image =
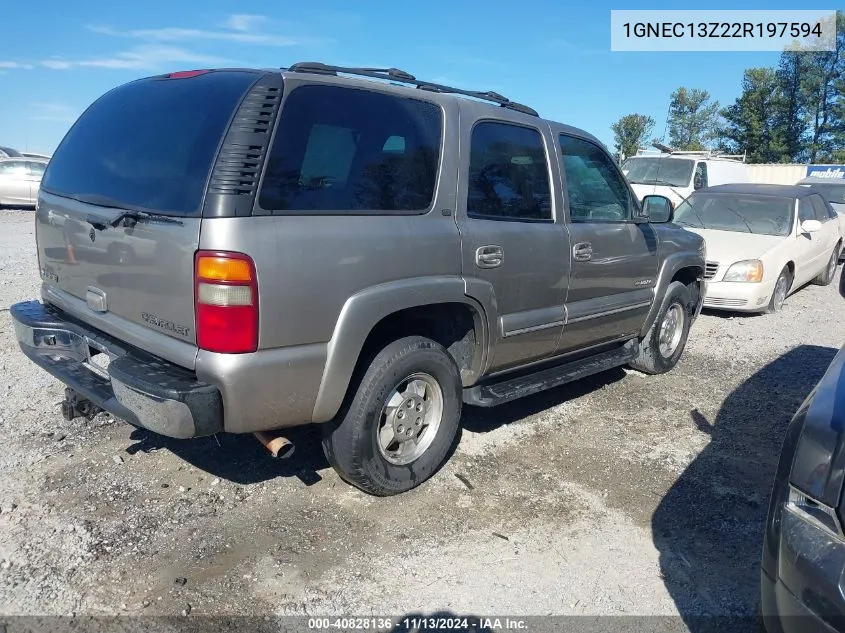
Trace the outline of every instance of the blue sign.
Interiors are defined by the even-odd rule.
[[[845,165],[808,165],[806,175],[807,177],[845,180]]]

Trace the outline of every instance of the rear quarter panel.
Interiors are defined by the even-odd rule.
[[[367,288],[396,280],[460,274],[460,240],[453,218],[442,216],[439,212],[416,216],[266,216],[244,218],[216,218],[204,220],[200,242],[201,249],[244,252],[253,258],[258,276],[260,323],[259,346],[260,350],[328,342],[332,337],[342,309],[349,298]]]

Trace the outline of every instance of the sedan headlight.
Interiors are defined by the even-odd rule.
[[[753,282],[758,283],[762,281],[763,277],[763,266],[761,260],[744,260],[731,265],[723,277],[723,281],[730,282]]]

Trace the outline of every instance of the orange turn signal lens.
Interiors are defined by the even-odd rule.
[[[251,268],[248,262],[242,259],[236,259],[217,256],[201,256],[197,258],[196,269],[196,273],[198,278],[217,281],[247,282],[252,280]]]

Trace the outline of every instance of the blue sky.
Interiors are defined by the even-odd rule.
[[[388,1],[297,3],[255,0],[205,0],[201,3],[154,0],[124,3],[98,0],[80,0],[64,10],[48,10],[43,3],[19,2],[3,3],[3,35],[0,39],[0,144],[31,151],[52,151],[73,121],[89,103],[110,88],[135,78],[174,70],[236,65],[276,67],[299,61],[322,61],[343,65],[396,66],[425,79],[474,89],[494,90],[536,108],[543,116],[587,129],[611,146],[610,124],[626,113],[645,113],[657,120],[656,135],[662,135],[670,92],[681,85],[706,89],[725,106],[740,93],[742,73],[746,67],[777,64],[778,53],[610,53],[610,9],[624,7],[597,0],[584,3],[538,0],[481,3],[437,0],[409,3]],[[744,2],[742,9],[798,8],[794,2]],[[641,6],[650,9],[676,9],[675,1],[655,1]],[[710,2],[707,9],[737,8],[733,2]]]

